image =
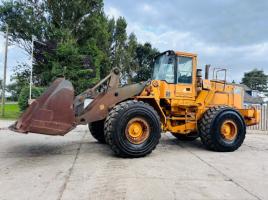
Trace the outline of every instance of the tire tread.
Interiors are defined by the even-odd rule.
[[[148,108],[157,118],[157,119],[160,123],[160,119],[157,113],[152,106],[144,102],[135,100],[128,100],[117,105],[111,110],[107,118],[106,119],[104,129],[104,133],[105,139],[107,144],[109,144],[111,148],[116,155],[120,157],[142,157],[147,155],[151,153],[156,147],[159,142],[159,140],[161,136],[159,137],[156,145],[154,145],[153,149],[140,156],[132,156],[122,151],[115,143],[115,141],[113,137],[113,132],[115,131],[114,127],[117,120],[120,115],[131,106],[135,105],[134,104],[138,106],[144,106]]]
[[[243,144],[241,143],[239,143],[234,147],[230,150],[225,148],[214,141],[211,134],[212,130],[211,131],[213,121],[217,116],[219,113],[225,110],[230,109],[236,112],[238,112],[237,111],[225,105],[220,105],[208,109],[205,113],[202,118],[199,122],[199,127],[198,127],[200,135],[201,140],[203,144],[204,144],[206,148],[215,151],[224,152],[228,151],[232,151],[238,148]],[[245,135],[243,135],[242,142],[244,141]]]

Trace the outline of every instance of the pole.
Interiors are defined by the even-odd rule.
[[[4,76],[3,80],[2,93],[2,114],[3,118],[5,114],[5,97],[6,81],[6,76],[7,66],[7,62],[8,46],[8,40],[9,28],[7,24],[6,27],[6,35],[5,50],[4,65]]]
[[[29,87],[30,85],[29,92],[29,102],[31,102],[32,96],[32,83],[33,69],[33,63],[34,49],[34,36],[32,36],[32,40],[31,49],[32,50],[31,55],[31,61],[30,76],[30,83]]]

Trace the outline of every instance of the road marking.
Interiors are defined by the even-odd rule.
[[[59,193],[59,198],[58,196],[57,200],[61,200],[64,192],[66,188],[71,176],[73,172],[73,170],[77,160],[80,153],[81,148],[83,143],[83,141],[87,133],[88,132],[85,132],[81,139],[78,147],[76,151],[77,151],[76,153],[73,161],[71,167],[70,167],[66,176],[66,178],[62,187],[61,188],[60,192]]]

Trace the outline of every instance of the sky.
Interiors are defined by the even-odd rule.
[[[228,80],[233,81],[240,82],[244,73],[254,68],[262,69],[268,74],[268,0],[262,0],[255,1],[249,0],[204,0],[200,1],[192,0],[138,0],[134,1],[130,0],[105,0],[105,13],[112,17],[118,18],[120,16],[124,16],[128,24],[128,33],[134,32],[140,42],[149,42],[161,51],[170,50],[184,51],[198,54],[198,67],[204,69],[205,64],[210,64],[214,67],[222,67],[228,69]]]
[[[221,67],[229,69],[227,77],[229,81],[234,80],[239,83],[244,73],[255,68],[263,69],[268,74],[268,5],[268,0],[262,0],[255,1],[249,0],[205,0],[201,1],[191,0],[135,0],[104,0],[105,8],[105,12],[108,16],[117,18],[122,15],[126,20],[128,24],[127,31],[129,33],[134,32],[141,43],[148,42],[161,51],[170,50],[184,51],[198,54],[198,67],[204,69],[204,64],[210,64],[214,67]],[[22,50],[15,46],[10,46],[8,57],[8,83],[14,66],[21,62],[29,62],[29,58]],[[0,37],[0,77],[3,77],[4,39],[1,32]]]
[[[30,63],[30,58],[25,51],[18,47],[13,45],[9,45],[8,48],[7,70],[7,77],[6,75],[7,80],[7,84],[11,83],[11,77],[14,72],[14,67],[19,64],[22,63]],[[5,38],[3,37],[4,33],[0,32],[0,79],[3,79],[4,64],[5,46]]]

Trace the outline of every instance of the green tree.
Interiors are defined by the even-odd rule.
[[[35,87],[46,87],[56,78],[60,76],[64,76],[72,82],[77,93],[82,91],[91,86],[108,74],[112,67],[120,67],[124,76],[124,81],[130,83],[131,80],[144,80],[149,78],[151,70],[150,65],[153,56],[157,51],[149,43],[143,44],[138,44],[136,36],[133,33],[128,36],[126,30],[128,24],[122,16],[117,19],[108,19],[104,12],[104,7],[103,0],[50,0],[46,1],[40,0],[22,0],[10,1],[0,0],[0,30],[6,29],[4,23],[8,23],[10,28],[11,42],[17,44],[31,55],[31,41],[33,36],[44,44],[34,42],[33,82]],[[15,68],[15,73],[12,78],[17,84],[15,88],[19,94],[24,86],[28,85],[29,81],[29,65],[22,63]]]
[[[32,35],[36,36],[37,38],[41,40],[47,37],[49,26],[49,21],[48,23],[49,18],[46,17],[46,6],[45,1],[38,0],[34,1],[29,0],[9,1],[2,0],[0,7],[0,30],[3,31],[5,30],[5,24],[9,24],[9,35],[11,39],[11,42],[15,43],[26,51],[30,54],[31,52],[31,43]]]
[[[137,56],[137,52],[136,52],[138,45],[137,39],[134,33],[131,33],[128,38],[126,51],[125,62],[124,72],[126,76],[127,82],[130,83],[133,77],[134,75],[135,77],[135,73],[138,69]]]
[[[112,19],[109,24],[110,33],[112,38],[111,41],[111,61],[112,67],[117,67],[121,69],[123,69],[125,64],[126,49],[127,35],[126,30],[127,24],[124,18],[123,17],[119,17],[114,23],[114,19]]]
[[[91,43],[81,49],[72,37],[68,37],[65,41],[60,42],[58,46],[53,57],[56,57],[48,60],[48,64],[51,68],[51,79],[55,79],[58,77],[64,77],[69,80],[71,80],[74,86],[76,93],[80,93],[89,87],[93,86],[95,83],[99,81],[100,74],[99,67],[92,66],[90,65],[95,65],[99,66],[102,59],[102,53],[100,49],[95,45]]]
[[[36,86],[46,86],[56,77],[60,75],[64,75],[72,81],[77,91],[82,91],[94,82],[97,82],[100,78],[100,68],[106,68],[109,64],[107,50],[109,47],[108,36],[109,38],[108,27],[108,22],[103,10],[103,0],[69,0],[71,1],[55,0],[44,1],[38,0],[34,1],[30,0],[21,0],[19,1],[2,1],[0,8],[0,28],[4,30],[4,23],[8,23],[10,27],[11,41],[19,45],[30,54],[31,50],[30,42],[33,34],[39,40],[45,43],[45,46],[35,43],[35,57],[33,69],[33,81]],[[20,70],[16,72],[14,79],[26,78],[24,72],[28,72],[27,65],[21,65]],[[89,66],[88,62],[93,70],[88,70]],[[89,80],[88,74],[91,78]]]
[[[115,67],[114,64],[115,41],[114,39],[116,23],[114,18],[111,19],[108,19],[108,23],[107,27],[108,31],[108,45],[107,52],[106,52],[108,56],[107,59],[109,64],[106,66],[101,68],[101,78],[102,78],[107,74],[108,74],[113,67]]]
[[[136,82],[145,81],[151,78],[153,67],[153,65],[152,67],[154,57],[159,53],[157,49],[151,47],[153,46],[149,43],[145,43],[144,45],[140,44],[137,46],[136,53],[137,63],[139,67],[138,68],[136,71],[136,75],[132,79]]]
[[[131,81],[132,76],[133,72],[137,67],[136,56],[136,49],[138,45],[137,39],[134,33],[131,33],[128,38],[126,30],[127,26],[127,24],[126,20],[123,17],[119,17],[115,22],[114,18],[110,19],[108,24],[108,28],[110,36],[109,37],[110,51],[109,55],[110,55],[111,66],[112,68],[116,67],[120,68],[123,75],[122,78],[122,83],[130,83]]]
[[[27,86],[23,88],[22,88],[18,98],[18,104],[20,108],[21,111],[25,111],[28,106],[29,94],[29,87]],[[32,98],[34,99],[38,98],[44,91],[44,88],[36,87],[32,87]]]
[[[18,101],[19,93],[17,92],[21,90],[22,89],[18,88],[20,86],[16,83],[18,82],[12,82],[14,83],[9,83],[11,84],[7,85],[7,92],[11,94],[11,97],[12,101]]]
[[[251,89],[256,90],[263,92],[267,91],[268,85],[267,87],[268,79],[268,75],[265,74],[263,70],[255,69],[252,70],[252,71],[244,73],[244,77],[242,79],[242,84],[244,84],[251,88]]]

